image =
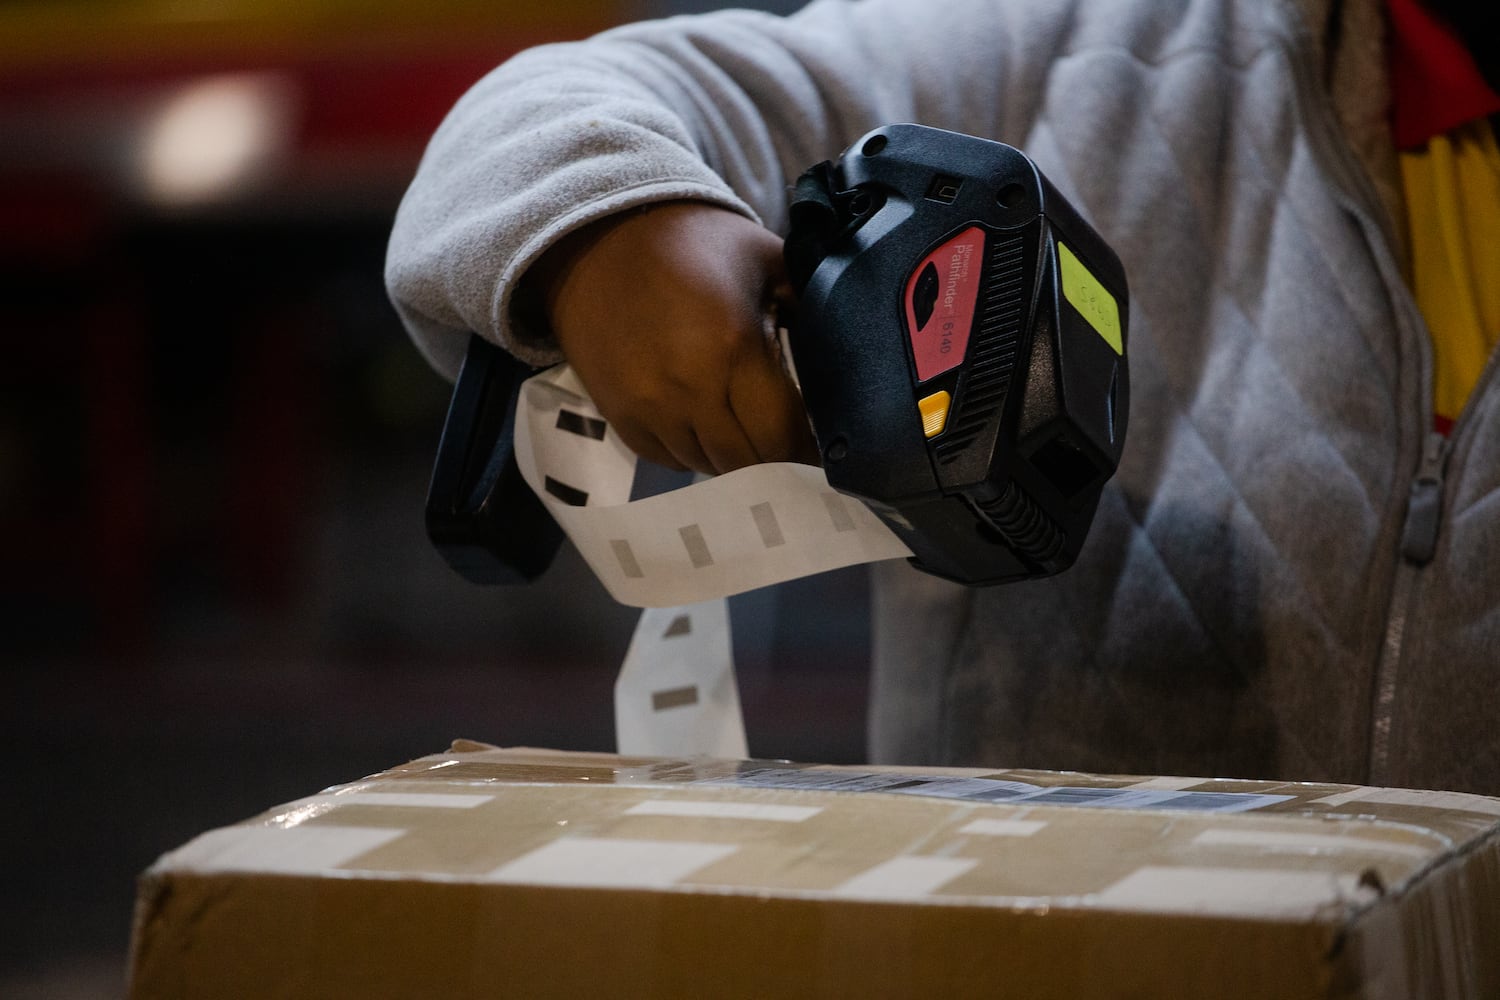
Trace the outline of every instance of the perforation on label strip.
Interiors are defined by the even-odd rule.
[[[570,371],[560,365],[524,382],[516,418],[516,458],[522,472],[611,595],[621,603],[644,607],[669,607],[706,601],[844,566],[911,555],[910,551],[864,504],[831,490],[819,468],[791,463],[757,465],[634,501],[630,497],[637,461],[615,434],[599,433],[603,421]]]

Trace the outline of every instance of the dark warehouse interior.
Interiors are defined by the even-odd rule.
[[[206,830],[445,747],[455,738],[580,750],[613,749],[611,688],[637,613],[613,602],[570,549],[540,582],[525,588],[477,588],[454,575],[425,538],[421,509],[450,387],[417,355],[387,300],[380,273],[392,214],[429,133],[472,80],[519,47],[694,5],[434,3],[430,5],[244,2],[201,6],[200,16],[167,17],[161,4],[36,1],[0,8],[0,320],[8,361],[0,370],[0,514],[7,556],[0,580],[0,658],[11,695],[0,700],[4,754],[20,803],[3,835],[8,858],[0,879],[0,996],[80,1000],[121,993],[136,877],[158,856]],[[746,595],[732,601],[739,669],[752,755],[839,762],[861,759],[866,682],[865,577],[854,569]],[[224,93],[262,114],[272,152],[213,191],[150,175],[151,144],[176,110]]]

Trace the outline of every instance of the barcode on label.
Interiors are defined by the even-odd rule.
[[[707,779],[705,783],[757,787],[840,791],[879,792],[937,797],[987,800],[1012,798],[1032,794],[1040,789],[1034,785],[997,779],[963,778],[893,773],[859,772],[788,768],[761,768],[743,771],[733,776]]]
[[[1070,786],[1045,787],[1018,781],[909,774],[770,767],[749,769],[732,776],[710,778],[694,783],[750,787],[850,792],[876,792],[973,801],[1036,805],[1128,809],[1162,809],[1205,812],[1239,812],[1262,808],[1292,798],[1288,795],[1227,792],[1197,792],[1155,789]]]

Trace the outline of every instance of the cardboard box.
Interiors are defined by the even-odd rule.
[[[133,944],[132,997],[890,997],[1500,997],[1500,798],[1332,785],[981,770],[841,768],[761,762],[653,760],[459,744],[448,751],[279,807],[238,825],[208,832],[160,859],[141,879]]]

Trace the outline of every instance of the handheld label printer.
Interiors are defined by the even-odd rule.
[[[1072,564],[1084,542],[1104,485],[1120,461],[1128,417],[1127,282],[1119,259],[1023,153],[1003,143],[901,123],[871,131],[841,156],[808,170],[795,185],[784,255],[799,301],[787,334],[791,356],[831,488],[864,504],[909,550],[916,567],[973,586],[1055,574]],[[518,469],[512,439],[521,384],[534,373],[476,335],[455,387],[429,492],[426,516],[430,537],[454,568],[476,583],[517,582],[535,578],[549,563],[563,534]]]

